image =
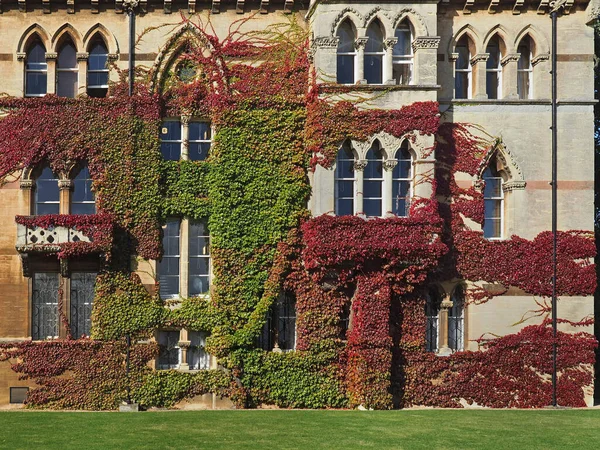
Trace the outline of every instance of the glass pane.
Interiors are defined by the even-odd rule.
[[[486,69],[497,69],[500,65],[500,61],[501,57],[499,44],[496,38],[487,45],[486,51],[489,55],[488,59],[486,63]]]
[[[520,53],[520,57],[518,63],[518,69],[529,69],[531,64],[531,53],[527,45],[523,44],[521,44],[518,48],[518,52]]]
[[[411,35],[409,26],[405,24],[401,24],[395,31],[395,36],[398,40],[393,49],[393,56],[401,56],[412,55],[411,40]]]
[[[193,161],[202,161],[206,159],[208,155],[210,148],[210,143],[190,143],[188,151],[189,155],[189,159]]]
[[[405,179],[410,177],[411,170],[412,164],[410,160],[399,159],[397,164],[393,170],[393,179],[403,178]]]
[[[500,219],[501,215],[501,208],[502,200],[485,200],[485,218],[496,218]]]
[[[96,208],[94,203],[73,203],[71,206],[71,214],[86,215],[91,215],[96,213]]]
[[[70,304],[70,320],[71,334],[74,338],[78,338],[84,335],[89,336],[91,328],[91,316],[95,289],[96,273],[88,273],[72,272],[71,277]]]
[[[470,55],[467,43],[463,37],[460,41],[456,48],[456,53],[458,53],[458,59],[457,57],[455,68],[458,69],[468,69],[470,64]]]
[[[77,72],[58,72],[57,79],[58,77],[57,86],[57,95],[62,97],[74,98],[77,92],[77,84],[78,76]]]
[[[89,97],[96,98],[103,98],[107,96],[108,90],[107,88],[89,88],[89,86],[87,92]]]
[[[353,199],[342,199],[338,198],[336,201],[336,209],[335,213],[337,216],[350,215],[354,215],[354,204]]]
[[[69,43],[64,45],[59,52],[58,57],[57,66],[59,69],[72,68],[77,68],[77,64],[76,53],[74,46]]]
[[[187,362],[190,369],[195,370],[209,369],[210,365],[210,356],[206,353],[204,349],[206,337],[206,333],[202,332],[190,331],[188,334],[188,338],[190,342],[190,346],[187,353]]]
[[[196,296],[208,293],[210,288],[210,277],[207,275],[204,276],[194,275],[190,273],[188,281],[189,287],[188,286],[190,296]]]
[[[103,70],[107,68],[108,56],[108,52],[106,48],[102,42],[98,42],[93,45],[89,54],[88,61],[88,70]]]
[[[179,353],[180,349],[178,347],[180,331],[159,331],[158,335],[159,353],[159,357],[157,367],[159,369],[176,369],[179,365]]]
[[[468,73],[462,72],[456,72],[455,77],[455,98],[460,99],[467,99],[469,95],[469,84]]]
[[[179,295],[179,247],[180,225],[179,220],[169,220],[163,228],[163,248],[164,254],[157,268],[159,276],[160,288],[160,296],[164,298],[173,297]]]
[[[26,95],[42,95],[46,94],[47,90],[47,75],[44,71],[43,73],[37,72],[28,72],[26,75]]]
[[[486,77],[486,86],[487,94],[489,99],[498,99],[498,90],[499,78],[497,72],[487,72]]]
[[[354,179],[354,159],[346,160],[342,160],[338,159],[336,165],[336,178],[347,178]]]
[[[36,204],[35,212],[35,216],[36,215],[59,214],[60,210],[59,209],[59,204],[57,203],[38,203],[40,204]]]
[[[73,192],[71,197],[73,201],[78,202],[88,201],[93,202],[95,199],[95,195],[92,189],[92,180],[87,166],[84,166],[79,172],[73,181]]]
[[[485,198],[494,197],[502,197],[502,187],[501,189],[502,180],[499,178],[484,178],[485,182],[484,195]]]
[[[518,71],[518,95],[520,99],[528,99],[530,95],[530,76],[531,72],[527,71]]]
[[[41,43],[37,42],[31,48],[27,55],[26,68],[32,70],[46,70],[47,66],[46,62],[45,53],[46,52],[45,48]]]
[[[354,55],[337,55],[337,83],[342,84],[354,84],[354,63],[355,59]]]
[[[484,237],[489,238],[497,238],[501,237],[501,219],[495,219],[485,218],[483,230],[484,232]]]
[[[166,160],[179,161],[181,154],[181,143],[177,142],[173,143],[169,143],[161,142],[161,152],[164,159]]]
[[[164,121],[161,127],[160,136],[161,140],[166,141],[181,141],[181,126],[180,122],[176,121]]]
[[[88,72],[88,88],[99,87],[108,87],[108,72]]]
[[[368,162],[364,171],[364,179],[382,178],[383,174],[383,154],[379,148],[379,144],[376,142],[373,146],[367,153],[366,158]]]
[[[380,198],[382,194],[382,181],[369,181],[365,180],[363,184],[363,194],[365,198],[375,197]]]
[[[410,84],[411,80],[412,64],[410,63],[393,63],[393,77],[397,85],[406,85]]]
[[[368,84],[382,84],[382,69],[383,55],[365,55],[364,60],[364,70],[365,78]]]
[[[32,280],[32,340],[39,340],[58,337],[58,330],[59,316],[58,307],[59,277],[59,273],[34,273]]]
[[[58,180],[37,180],[36,185],[36,202],[59,202],[59,195]]]
[[[394,197],[393,202],[392,209],[392,213],[400,217],[404,217],[408,216],[408,203],[405,198],[399,197]]]
[[[364,212],[367,217],[380,217],[382,213],[382,204],[381,200],[369,199],[364,198],[363,205]]]
[[[367,29],[366,35],[368,39],[365,50],[366,53],[374,52],[378,53],[383,52],[383,33],[381,25],[378,21],[373,21]]]
[[[338,180],[336,183],[336,192],[338,196],[338,197],[343,198],[343,197],[352,198],[354,195],[354,181],[342,181]]]
[[[340,53],[353,53],[354,51],[355,34],[352,25],[347,21],[346,21],[340,25],[337,32],[337,36],[340,37],[337,52]]]
[[[211,130],[209,122],[191,122],[189,125],[189,141],[207,140],[211,140]]]

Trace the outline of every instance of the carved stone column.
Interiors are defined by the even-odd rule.
[[[322,36],[314,39],[311,50],[314,52],[313,61],[316,70],[317,76],[319,82],[336,82],[337,78],[337,58],[336,56],[339,38],[335,36]]]
[[[182,125],[182,135],[181,160],[189,160],[189,129],[190,115],[182,115],[180,120]]]
[[[382,78],[383,84],[388,85],[393,85],[397,83],[393,77],[393,48],[397,43],[399,39],[395,38],[388,38],[384,40],[384,46],[385,54],[383,60],[383,65]]]
[[[354,206],[354,214],[363,214],[363,195],[364,173],[364,169],[366,168],[367,162],[366,160],[357,160],[354,164],[355,177],[356,177],[355,185]]]
[[[452,352],[448,344],[449,340],[448,319],[449,315],[449,311],[452,307],[453,303],[449,294],[445,294],[444,299],[440,304],[439,319],[439,345],[438,354],[441,356],[449,356]]]
[[[510,99],[518,99],[517,80],[517,74],[518,62],[520,58],[519,52],[514,54],[510,54],[506,56],[501,60],[502,70],[502,88],[503,98]]]
[[[437,85],[437,51],[441,37],[437,36],[422,36],[415,38],[412,44],[414,58],[412,84],[425,85]]]
[[[33,214],[33,193],[34,181],[30,179],[22,179],[20,182],[21,196],[23,207],[24,215],[29,215]]]
[[[471,80],[473,84],[471,93],[473,93],[472,97],[475,99],[487,99],[486,84],[486,64],[490,54],[484,53],[473,56],[470,61],[472,68],[472,75]]]
[[[86,51],[82,53],[76,53],[78,68],[78,87],[76,95],[86,93],[87,85],[87,63],[89,55]]]
[[[69,179],[60,179],[58,182],[60,192],[60,196],[59,213],[62,214],[70,214],[70,209],[71,191],[73,187],[73,181]]]
[[[189,297],[189,288],[188,284],[189,274],[189,230],[190,222],[189,218],[185,217],[181,220],[180,239],[180,297],[185,298]]]
[[[398,163],[397,159],[389,159],[383,162],[383,166],[384,170],[383,175],[382,207],[383,205],[382,212],[384,217],[392,214],[393,206],[392,186],[393,182],[393,171]]]
[[[180,329],[180,339],[177,345],[180,347],[181,355],[179,369],[182,370],[189,370],[189,367],[187,355],[191,342],[189,341],[187,329]]]
[[[57,53],[53,52],[46,52],[45,54],[47,65],[47,94],[56,94],[56,71]]]
[[[366,37],[358,37],[355,43],[355,47],[357,51],[356,61],[355,68],[355,76],[356,84],[366,84],[367,82],[364,75],[364,57],[365,49],[368,38]]]

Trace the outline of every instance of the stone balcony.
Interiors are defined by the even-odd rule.
[[[56,226],[50,226],[46,229],[39,226],[31,227],[21,224],[17,224],[17,240],[16,247],[18,252],[28,252],[43,248],[49,251],[56,251],[60,249],[61,244],[83,242],[93,242],[93,239],[74,227]]]

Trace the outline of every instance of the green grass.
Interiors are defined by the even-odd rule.
[[[371,448],[456,448],[497,449],[598,448],[600,444],[600,410],[522,411],[518,410],[412,410],[382,412],[376,411],[302,411],[253,410],[247,411],[209,411],[117,413],[47,412],[13,411],[0,413],[0,448],[5,449],[161,449],[221,449],[238,448],[261,449],[286,448],[328,449]]]

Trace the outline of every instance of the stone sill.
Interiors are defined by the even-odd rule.
[[[468,106],[483,105],[551,105],[551,99],[526,99],[528,100],[520,99],[440,99],[438,104],[443,105]],[[599,100],[587,100],[567,99],[557,101],[557,105],[595,105]]]
[[[319,84],[319,93],[337,93],[335,92],[345,93],[357,91],[360,92],[377,92],[400,91],[436,91],[441,89],[441,85],[389,85],[381,84],[383,85],[369,84],[342,84],[344,85],[336,84]]]

